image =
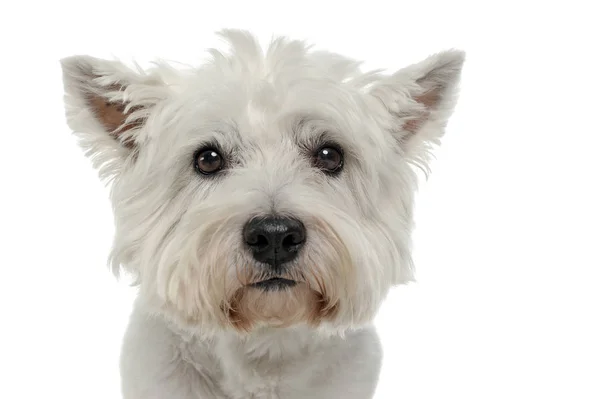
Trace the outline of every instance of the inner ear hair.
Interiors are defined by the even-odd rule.
[[[422,104],[429,110],[436,107],[439,103],[441,99],[441,94],[442,88],[438,86],[431,89],[420,95],[415,96],[414,100]]]
[[[139,126],[142,122],[136,121],[126,122],[129,115],[138,108],[132,107],[126,112],[126,103],[118,101],[111,101],[94,91],[90,91],[86,96],[86,102],[91,111],[104,128],[117,139],[123,133],[131,129]],[[116,85],[106,88],[107,91],[117,91],[122,88]],[[133,141],[130,139],[123,142],[126,147],[130,148],[134,145]]]
[[[416,133],[419,129],[426,121],[431,111],[440,103],[442,95],[442,87],[436,86],[419,95],[415,96],[414,100],[424,106],[424,110],[422,110],[416,118],[405,121],[403,128],[412,133]]]

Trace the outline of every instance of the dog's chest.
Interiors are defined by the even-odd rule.
[[[267,370],[263,369],[254,370],[246,367],[242,369],[233,367],[228,370],[226,375],[223,375],[221,387],[230,399],[284,399],[297,397],[296,393],[302,392],[304,395],[310,389],[311,383],[314,379],[315,375],[312,371],[312,367],[308,366],[308,369],[301,370],[296,367],[291,367],[288,365],[274,364],[272,369]]]
[[[282,399],[282,393],[280,387],[280,381],[276,378],[272,378],[256,377],[258,378],[244,379],[226,378],[221,386],[224,392],[232,399],[246,399],[250,398],[255,399]]]
[[[298,393],[306,393],[310,388],[323,374],[323,361],[319,361],[319,351],[295,347],[289,343],[285,343],[278,349],[274,349],[270,352],[262,353],[259,348],[249,356],[247,347],[224,341],[218,344],[215,348],[220,360],[221,366],[220,385],[225,394],[232,399],[281,399],[296,398]]]

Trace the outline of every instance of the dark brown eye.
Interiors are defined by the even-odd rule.
[[[224,162],[222,156],[218,152],[213,149],[204,149],[197,152],[195,158],[195,167],[198,172],[207,175],[213,174],[217,172],[223,168]]]
[[[334,174],[340,172],[343,166],[343,155],[341,150],[332,146],[323,146],[316,152],[315,157],[315,166],[323,171],[327,173]]]

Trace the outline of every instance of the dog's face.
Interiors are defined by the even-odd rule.
[[[137,276],[142,301],[182,327],[207,332],[230,328],[245,332],[262,325],[283,326],[306,323],[336,332],[371,321],[390,286],[411,280],[410,240],[412,203],[416,182],[415,167],[427,168],[429,146],[438,142],[451,111],[464,54],[453,51],[442,53],[388,76],[377,73],[361,73],[356,62],[331,53],[311,52],[303,43],[277,39],[264,54],[253,38],[242,32],[226,31],[232,50],[229,55],[212,50],[213,60],[202,67],[177,70],[163,63],[148,72],[135,71],[118,62],[76,56],[63,60],[68,122],[103,178],[111,179],[116,231],[112,262],[116,271],[122,267]]]

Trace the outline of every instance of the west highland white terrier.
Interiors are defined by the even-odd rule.
[[[361,72],[359,62],[333,53],[317,51],[299,41],[277,38],[264,51],[253,36],[243,31],[229,30],[219,33],[229,42],[229,51],[209,50],[210,60],[200,67],[178,67],[162,61],[149,70],[85,56],[62,59],[68,123],[103,180],[110,181],[115,220],[115,239],[109,262],[116,274],[124,270],[135,277],[139,291],[122,348],[121,363],[122,389],[124,399],[364,399],[373,397],[380,371],[382,351],[372,321],[390,287],[412,280],[411,239],[413,200],[419,169],[428,170],[431,148],[438,143],[454,107],[464,54],[455,50],[442,52],[390,75],[379,71]]]

